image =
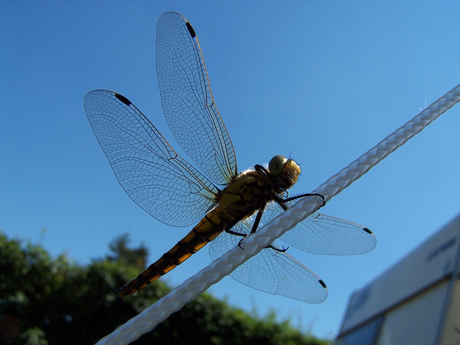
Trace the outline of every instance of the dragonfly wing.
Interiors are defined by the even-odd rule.
[[[332,255],[348,255],[363,254],[372,251],[376,245],[376,237],[370,230],[360,225],[344,220],[315,212],[279,238],[293,247],[310,253]],[[276,203],[270,203],[263,215],[259,228],[280,214],[284,212],[282,208]]]
[[[261,291],[279,295],[309,303],[320,303],[326,299],[328,293],[325,285],[313,272],[289,255],[284,252],[279,252],[267,247],[234,270],[230,275],[234,279],[243,284]],[[241,239],[241,237],[229,234],[224,232],[210,243],[210,254],[212,259],[215,260],[236,246]],[[240,230],[245,226],[241,226],[241,222],[236,225],[240,225],[240,229],[231,229],[248,234],[249,230]]]
[[[375,235],[368,229],[360,225],[344,220],[315,212],[305,220],[301,222],[294,228],[284,234],[281,239],[288,244],[296,248],[315,254],[338,255],[352,255],[368,253],[374,249],[377,241]]]
[[[214,101],[202,53],[198,39],[191,25],[186,18],[176,12],[166,12],[158,19],[156,42],[156,61],[157,73],[163,110],[170,128],[175,138],[186,153],[213,182],[220,185],[224,185],[230,182],[231,178],[237,174],[237,167],[234,149],[228,133]]]
[[[174,226],[186,226],[197,222],[212,206],[214,202],[214,196],[218,189],[205,177],[177,154],[158,131],[142,113],[126,98],[113,92],[105,90],[93,90],[86,95],[84,103],[86,114],[98,141],[109,161],[116,177],[121,185],[132,200],[156,219],[166,224]]]

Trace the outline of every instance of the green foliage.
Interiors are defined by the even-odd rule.
[[[159,281],[151,284],[135,296],[121,299],[113,292],[135,276],[146,265],[147,249],[143,246],[132,249],[128,248],[129,239],[127,235],[123,235],[110,244],[111,254],[104,259],[94,261],[85,267],[72,262],[63,254],[54,259],[40,246],[29,243],[25,245],[17,240],[10,240],[0,231],[0,344],[28,344],[32,345],[61,344],[93,344],[136,315],[168,292],[169,288]],[[292,327],[288,321],[277,322],[274,313],[262,318],[232,307],[210,295],[205,293],[173,315],[152,332],[143,336],[134,344],[150,344],[154,343],[171,344],[211,344],[215,345],[236,344],[304,344],[319,345],[328,343],[304,334]]]
[[[125,233],[117,238],[108,245],[110,249],[114,254],[113,256],[109,255],[107,257],[108,261],[116,262],[142,270],[146,268],[146,261],[148,253],[148,249],[142,244],[138,249],[132,249],[128,247],[129,241],[129,234]]]

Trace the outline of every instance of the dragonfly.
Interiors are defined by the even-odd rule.
[[[94,90],[85,95],[84,108],[94,133],[112,168],[115,176],[127,194],[135,203],[160,222],[176,227],[196,226],[170,250],[118,291],[121,297],[132,295],[171,270],[209,243],[211,259],[215,260],[236,246],[244,250],[243,239],[291,207],[302,198],[324,198],[320,195],[307,193],[290,196],[288,191],[297,181],[301,172],[300,166],[292,159],[277,155],[272,158],[267,166],[255,165],[253,169],[238,173],[236,156],[231,139],[214,101],[201,47],[194,28],[184,16],[175,12],[165,12],[158,20],[156,38],[156,67],[163,112],[175,139],[194,165],[178,155],[147,117],[130,101],[120,94],[106,90]],[[310,303],[321,303],[327,296],[327,288],[324,282],[310,270],[287,253],[287,248],[273,243],[233,271],[230,276],[244,284],[259,290]],[[362,254],[371,251],[376,245],[375,235],[368,229],[357,224],[315,212],[282,236],[281,240],[293,247],[315,254],[341,255]]]

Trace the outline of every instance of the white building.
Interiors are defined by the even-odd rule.
[[[402,345],[411,344],[424,345],[445,344],[460,345],[460,214],[438,232],[372,282],[351,296],[337,339],[337,344],[342,345]]]

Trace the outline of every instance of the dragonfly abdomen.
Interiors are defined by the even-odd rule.
[[[221,216],[222,212],[220,208],[216,208],[210,212],[180,241],[170,250],[154,263],[123,287],[118,290],[118,294],[123,297],[133,294],[146,286],[171,270],[183,262],[220,234],[224,230],[227,223]]]

